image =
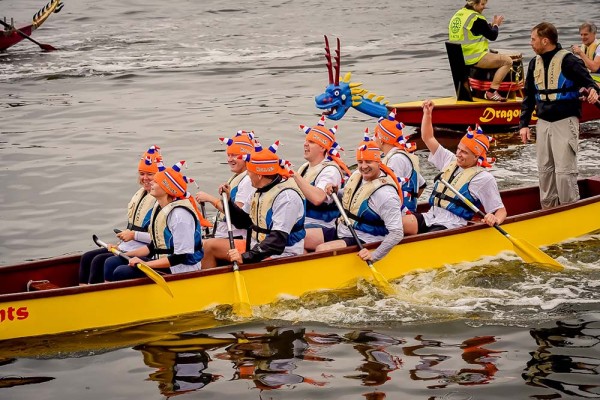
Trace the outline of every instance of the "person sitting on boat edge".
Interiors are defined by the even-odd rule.
[[[595,24],[591,22],[585,22],[579,26],[579,31],[582,41],[582,46],[575,45],[571,47],[572,52],[580,58],[591,73],[600,73],[600,39],[596,39],[597,28]]]
[[[498,90],[505,76],[510,72],[513,63],[511,57],[505,54],[493,53],[489,51],[489,41],[495,41],[498,36],[499,26],[504,22],[504,17],[500,15],[494,15],[492,23],[488,23],[482,12],[486,7],[488,0],[467,0],[465,6],[454,14],[449,23],[449,41],[461,45],[466,66],[473,66],[484,69],[497,69],[489,88],[485,95],[485,99],[495,101],[507,101],[499,94]]]
[[[393,171],[381,162],[381,151],[369,137],[365,135],[365,139],[357,150],[356,157],[358,164],[358,169],[350,177],[345,186],[341,191],[329,184],[326,190],[330,194],[337,190],[337,195],[342,197],[341,203],[361,243],[371,243],[381,241],[380,245],[373,251],[364,248],[357,254],[365,261],[376,262],[386,256],[392,248],[402,240],[404,236],[402,221],[403,208],[401,194],[401,187]],[[323,251],[355,245],[355,240],[350,230],[343,222],[338,219],[336,235],[338,240],[330,241],[318,246],[316,251]]]
[[[381,117],[378,121],[374,131],[374,140],[383,153],[384,157],[381,162],[389,167],[400,181],[402,185],[403,204],[410,212],[416,212],[418,198],[422,193],[427,184],[420,172],[419,159],[416,155],[412,154],[416,149],[416,144],[407,142],[407,138],[403,133],[404,124],[396,120],[395,112],[391,111],[387,117]]]
[[[149,227],[149,233],[152,240],[150,244],[125,253],[131,258],[128,264],[121,264],[112,269],[113,265],[105,264],[104,276],[106,281],[116,281],[144,277],[145,273],[134,267],[139,263],[143,263],[154,269],[158,269],[168,274],[172,274],[200,270],[203,253],[201,236],[202,224],[207,222],[201,215],[192,197],[187,191],[187,183],[192,180],[182,175],[181,169],[185,161],[181,161],[169,169],[159,164],[159,171],[154,177],[151,187],[150,194],[156,198],[156,203],[152,209]]]
[[[306,217],[305,221],[306,237],[304,241],[304,246],[307,251],[314,251],[319,244],[336,239],[334,237],[323,237],[324,228],[334,228],[336,219],[340,216],[339,210],[331,197],[325,191],[326,185],[331,184],[337,187],[342,187],[343,183],[351,173],[339,155],[340,146],[336,141],[337,126],[330,129],[325,128],[325,118],[323,115],[316,126],[308,127],[300,124],[300,130],[306,134],[304,146],[304,157],[306,161],[292,176],[298,186],[306,198]]]
[[[250,229],[249,236],[246,240],[246,252],[241,252],[236,248],[228,251],[229,261],[241,264],[256,263],[268,258],[274,258],[304,254],[304,240],[306,233],[304,228],[305,212],[305,198],[301,191],[290,176],[293,172],[289,168],[289,162],[278,158],[276,154],[279,143],[278,141],[265,150],[258,143],[254,153],[241,156],[247,163],[248,174],[256,191],[252,197],[252,201],[245,204],[243,208],[238,207],[229,196],[229,205],[231,221],[237,227]],[[222,185],[219,190],[229,194],[230,188],[226,185]]]
[[[123,241],[117,247],[122,251],[126,252],[150,243],[150,237],[148,233],[149,216],[155,202],[155,198],[149,194],[151,183],[158,170],[157,164],[161,158],[159,146],[154,145],[149,148],[147,152],[143,154],[138,164],[138,182],[140,187],[131,199],[128,206],[127,229],[116,235]],[[116,257],[104,247],[84,253],[81,258],[79,272],[79,286],[84,285],[104,282],[104,267],[106,260]]]
[[[491,167],[487,158],[490,140],[486,135],[469,130],[459,143],[455,154],[443,147],[434,136],[432,121],[432,112],[435,104],[429,99],[423,102],[423,116],[421,128],[421,138],[431,153],[428,159],[435,167],[441,171],[441,176],[478,207],[483,206],[486,213],[483,221],[490,226],[502,223],[506,217],[507,213],[501,198],[495,178],[486,168]],[[415,213],[403,217],[403,223],[406,235],[411,235],[465,226],[474,216],[474,212],[453,193],[440,182],[436,180],[429,201],[431,208],[425,213]]]
[[[247,171],[246,162],[240,156],[253,153],[255,148],[254,133],[240,130],[233,138],[218,138],[221,142],[227,145],[227,162],[233,175],[227,183],[232,201],[242,209],[246,203],[250,202],[255,191]],[[198,202],[209,202],[219,211],[214,238],[209,239],[204,241],[204,257],[202,261],[202,269],[215,268],[220,260],[229,261],[228,252],[230,245],[228,238],[228,230],[221,199],[201,191],[197,193],[195,197]],[[240,249],[245,249],[246,230],[233,227],[233,234],[236,247]]]

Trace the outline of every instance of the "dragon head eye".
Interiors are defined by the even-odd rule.
[[[339,90],[335,90],[334,93],[334,94],[336,97],[340,95],[340,91]]]

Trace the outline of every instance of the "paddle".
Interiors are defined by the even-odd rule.
[[[394,295],[397,293],[394,289],[383,275],[376,270],[372,261],[368,260],[370,261],[365,261],[370,269],[376,284],[380,289],[383,292],[387,295]],[[345,222],[360,250],[364,249],[363,248],[362,243],[358,237],[354,228],[348,218],[344,210],[336,193],[332,193],[332,197]]]
[[[587,88],[581,88],[580,90],[580,94],[582,95],[580,98],[581,101],[587,101],[587,96],[589,93],[589,89]],[[599,100],[594,103],[593,104],[598,108],[600,108],[600,100]]]
[[[204,218],[206,218],[206,213],[205,204],[204,202],[200,202],[201,211]],[[205,238],[210,238],[210,229],[209,227],[205,227]]]
[[[8,30],[14,30],[20,35],[24,38],[25,38],[31,41],[37,45],[43,50],[48,51],[52,51],[57,50],[56,48],[48,44],[43,44],[37,41],[31,37],[15,27],[14,27],[0,19],[0,24],[1,24]]]
[[[556,271],[560,271],[564,269],[562,265],[542,251],[528,242],[513,237],[497,224],[493,227],[512,242],[514,250],[526,263],[538,263],[547,268]],[[444,184],[449,189],[465,204],[472,210],[484,218],[485,214],[444,179],[440,178],[440,182]]]
[[[166,292],[172,297],[174,297],[167,283],[162,276],[153,269],[147,265],[143,263],[139,263],[135,266],[139,269],[148,277],[156,283]],[[105,248],[114,254],[123,258],[128,261],[131,258],[119,250],[115,247],[109,248],[108,244],[102,241],[94,234],[93,237],[93,241],[100,247]]]
[[[244,279],[239,270],[238,264],[234,260],[233,267],[237,295],[239,302],[233,305],[233,311],[241,317],[246,318],[252,317],[252,311]],[[227,225],[230,249],[235,249],[235,245],[234,241],[227,194],[223,191],[222,195],[224,212]],[[250,238],[246,239],[250,241]]]

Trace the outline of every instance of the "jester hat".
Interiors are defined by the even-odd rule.
[[[307,135],[306,140],[317,144],[323,148],[328,151],[332,148],[336,148],[339,149],[339,146],[336,142],[335,135],[337,131],[337,125],[332,128],[328,129],[325,126],[325,118],[323,115],[316,126],[310,127],[303,125],[299,125],[300,129]]]
[[[187,184],[194,181],[194,180],[183,175],[181,171],[186,161],[182,160],[171,167],[166,169],[160,162],[158,169],[160,170],[154,175],[154,181],[169,195],[177,199],[188,199],[192,205],[202,226],[209,227],[213,225],[205,219],[201,212],[197,208],[196,204],[191,195],[187,190]]]
[[[158,173],[158,162],[161,158],[159,146],[153,145],[143,154],[138,164],[138,171],[150,173]]]
[[[287,161],[279,158],[276,153],[280,142],[276,141],[274,144],[265,149],[258,143],[255,146],[253,154],[244,154],[239,157],[246,162],[247,170],[258,175],[265,176],[274,175],[278,174],[287,177],[291,176],[291,172],[289,168],[291,164]]]
[[[386,165],[381,162],[381,150],[377,145],[369,136],[368,128],[366,127],[363,140],[357,149],[356,153],[356,157],[357,161],[374,161],[378,162],[379,168],[384,171],[387,175],[391,176],[395,184],[401,200],[402,202],[402,191],[399,179],[393,171]]]
[[[479,125],[476,125],[476,129],[474,132],[469,126],[467,129],[467,134],[461,139],[460,143],[467,147],[477,158],[477,165],[483,167],[490,168],[495,160],[487,157],[487,153],[491,143],[494,139],[491,137],[484,135],[482,130]]]
[[[403,134],[403,128],[406,126],[401,122],[397,122],[395,113],[392,110],[387,117],[380,117],[375,128],[375,136],[380,139],[383,143],[390,144],[403,150],[411,152],[416,150],[416,144],[412,142],[411,143],[407,142],[408,136]]]
[[[253,131],[249,131],[239,130],[233,138],[218,138],[221,142],[227,145],[227,155],[235,155],[250,154],[254,152],[254,138],[255,136]]]

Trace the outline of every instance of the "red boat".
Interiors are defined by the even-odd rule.
[[[0,51],[4,51],[14,45],[25,39],[33,33],[33,31],[40,27],[45,20],[53,13],[58,13],[63,7],[61,0],[51,0],[33,16],[31,24],[17,29],[3,21],[4,22],[5,30],[0,31]]]
[[[495,70],[486,70],[465,66],[461,45],[445,42],[457,97],[434,98],[435,108],[434,124],[436,128],[444,128],[463,131],[467,127],[478,123],[482,125],[486,133],[503,132],[518,126],[523,96],[524,72],[521,54],[510,55],[513,59],[513,68],[499,89],[500,93],[507,98],[507,102],[497,102],[484,99],[484,93],[488,89]],[[351,72],[340,77],[341,59],[339,38],[337,42],[337,47],[333,55],[326,37],[326,56],[329,79],[329,84],[323,93],[315,97],[315,105],[331,120],[340,120],[350,108],[376,118],[387,116],[390,110],[395,110],[397,120],[408,126],[420,127],[422,116],[422,100],[400,103],[390,103],[380,96],[363,88],[361,83],[351,81]],[[582,105],[582,122],[600,119],[600,108],[585,101]],[[534,113],[531,123],[535,124],[538,120]]]

